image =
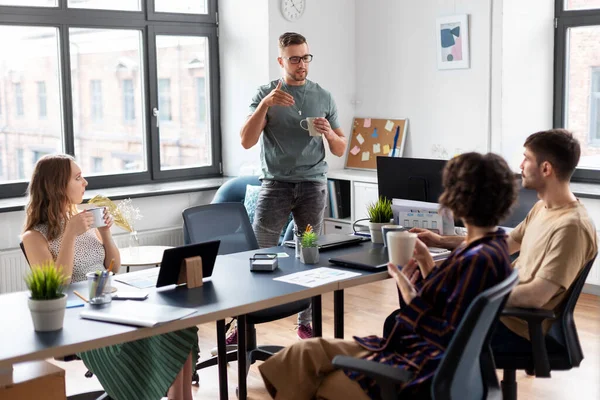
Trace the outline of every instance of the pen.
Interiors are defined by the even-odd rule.
[[[397,144],[397,142],[399,135],[399,130],[400,126],[398,125],[396,129],[395,135],[394,137],[393,148],[391,153],[391,157],[394,157]]]
[[[114,258],[112,258],[110,264],[108,268],[108,273],[110,273],[111,272],[114,265]]]
[[[73,293],[85,302],[89,302],[87,298],[82,295],[77,291],[75,291],[77,290],[73,291]]]

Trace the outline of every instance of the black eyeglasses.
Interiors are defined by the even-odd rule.
[[[313,57],[313,55],[312,54],[308,54],[301,57],[300,56],[284,57],[281,58],[287,59],[291,64],[299,64],[301,60],[302,61],[305,63],[309,63],[312,61]]]

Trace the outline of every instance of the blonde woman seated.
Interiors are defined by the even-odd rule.
[[[347,355],[367,359],[411,371],[414,378],[399,388],[398,396],[403,399],[429,398],[431,381],[451,339],[464,314],[474,298],[484,290],[499,283],[511,274],[511,269],[505,232],[496,226],[508,212],[517,196],[513,173],[502,158],[494,154],[467,153],[454,158],[447,163],[443,173],[444,191],[439,200],[441,205],[451,210],[456,218],[461,218],[467,228],[467,239],[437,268],[426,246],[418,240],[415,251],[415,259],[400,269],[393,264],[388,265],[389,274],[394,278],[406,305],[389,315],[384,325],[383,336],[354,337],[353,341],[320,338],[302,341],[277,353],[259,367],[268,392],[276,399],[356,399],[379,398],[379,388],[373,380],[355,372],[334,370],[330,361],[337,355]]]
[[[49,155],[41,158],[35,166],[28,189],[29,200],[26,209],[26,220],[22,240],[30,265],[36,265],[48,260],[54,260],[56,265],[62,266],[65,274],[74,282],[85,280],[88,272],[108,268],[111,260],[115,261],[113,271],[118,271],[120,266],[120,255],[111,235],[112,217],[105,211],[104,218],[107,226],[92,229],[94,219],[91,212],[79,212],[77,207],[82,201],[87,184],[78,165],[70,155]],[[168,398],[175,400],[192,400],[191,383],[193,366],[196,362],[198,351],[197,327],[187,329],[127,343],[89,351],[79,354],[88,369],[95,374],[109,396],[115,400],[139,399],[144,400],[160,399],[168,392]]]

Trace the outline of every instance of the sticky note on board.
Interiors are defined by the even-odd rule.
[[[374,128],[374,131],[371,136],[374,138],[377,138],[378,137],[377,128]]]
[[[387,131],[391,132],[394,126],[394,123],[392,121],[388,120],[386,123],[385,128]]]
[[[371,118],[365,118],[364,121],[364,125],[363,125],[365,128],[369,128],[371,125]]]
[[[383,147],[383,154],[385,155],[389,154],[390,150],[390,146],[386,144]]]
[[[360,151],[360,150],[359,146],[354,146],[350,151],[351,154],[353,155],[357,155]]]
[[[359,133],[356,138],[358,142],[362,145],[364,142],[365,141],[362,135]]]
[[[378,143],[374,144],[373,145],[373,153],[376,154],[377,154],[381,152],[381,145]]]
[[[361,160],[364,161],[368,161],[370,158],[370,153],[368,152],[364,152],[363,151]]]

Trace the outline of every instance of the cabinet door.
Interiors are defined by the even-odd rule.
[[[353,214],[354,220],[356,220],[364,218],[368,218],[367,207],[368,205],[377,201],[378,197],[378,185],[374,183],[358,182],[353,182],[354,188],[353,210]]]

